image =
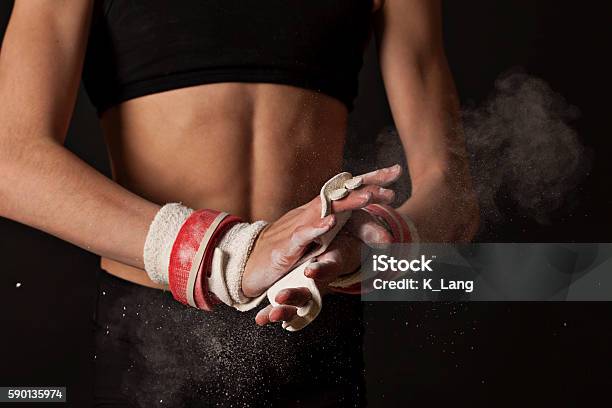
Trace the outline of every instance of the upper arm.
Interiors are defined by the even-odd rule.
[[[0,112],[0,138],[13,137],[48,136],[61,141],[65,136],[76,98],[88,36],[93,0],[16,0],[0,52],[0,98],[3,102]]]
[[[441,9],[440,0],[385,0],[384,4],[376,14],[375,26],[379,52],[381,68],[384,72],[392,73],[394,69],[402,70],[420,68],[433,58],[444,56],[442,34]]]

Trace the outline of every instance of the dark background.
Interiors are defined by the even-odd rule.
[[[612,382],[612,305],[605,303],[499,303],[491,304],[379,304],[370,306],[366,355],[369,400],[372,406],[444,401],[460,404],[488,401],[504,405],[510,401],[566,404],[605,395]],[[499,241],[548,242],[610,242],[612,197],[609,178],[612,173],[612,129],[609,99],[610,14],[604,2],[501,0],[444,1],[446,49],[463,104],[480,103],[491,93],[495,79],[507,69],[520,65],[529,73],[543,79],[582,113],[572,124],[583,143],[593,154],[590,173],[576,190],[573,207],[561,212],[546,226],[524,218],[488,226],[482,235]],[[0,252],[3,262],[0,278],[1,309],[0,385],[67,385],[73,406],[88,406],[92,387],[92,328],[90,319],[96,290],[95,279],[88,271],[96,270],[97,257],[33,229],[2,219],[0,223]],[[361,93],[351,120],[357,138],[366,138],[392,123],[375,60],[370,49],[362,77]],[[108,175],[106,155],[94,113],[86,96],[80,96],[68,138],[67,147]],[[0,34],[4,30],[13,1],[0,1]]]

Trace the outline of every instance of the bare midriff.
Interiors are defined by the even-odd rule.
[[[249,221],[262,219],[273,221],[289,210],[303,204],[317,196],[321,185],[341,169],[347,122],[347,109],[340,101],[321,93],[284,85],[264,84],[222,83],[185,88],[146,96],[128,101],[103,113],[102,126],[109,150],[114,180],[126,188],[155,203],[181,202],[194,209],[206,208],[229,212]],[[102,268],[116,276],[141,285],[157,287],[142,270],[103,257]]]

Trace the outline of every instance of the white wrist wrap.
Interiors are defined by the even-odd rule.
[[[171,203],[163,206],[155,216],[149,228],[145,243],[143,255],[145,270],[152,281],[161,284],[169,284],[169,279],[168,273],[170,256],[173,245],[182,226],[187,219],[194,211],[178,203]]]
[[[256,298],[248,298],[243,294],[241,286],[246,263],[256,240],[259,234],[267,224],[264,220],[253,223],[241,223],[234,226],[226,232],[217,245],[213,258],[211,274],[209,278],[209,288],[223,303],[242,311],[249,310],[258,305],[265,296],[264,294]]]

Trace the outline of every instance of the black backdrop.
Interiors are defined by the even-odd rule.
[[[365,339],[369,398],[373,406],[412,402],[434,402],[441,399],[458,404],[488,400],[506,404],[512,397],[527,403],[533,398],[565,404],[605,393],[612,380],[609,369],[612,365],[612,305],[604,303],[556,304],[530,303],[512,304],[501,303],[460,305],[378,305],[370,309],[370,332],[381,334]],[[494,225],[496,241],[557,241],[610,242],[612,196],[608,177],[612,172],[612,146],[609,95],[610,14],[603,2],[577,2],[544,0],[444,1],[446,49],[463,103],[478,103],[486,98],[499,74],[514,66],[522,66],[529,73],[542,78],[582,112],[580,118],[573,123],[583,144],[594,153],[590,174],[579,186],[572,218],[559,216],[546,226],[524,219]],[[90,320],[95,292],[95,277],[86,273],[96,265],[98,258],[52,237],[7,220],[0,220],[0,251],[3,266],[0,272],[1,324],[0,385],[68,385],[72,406],[88,406],[92,385],[92,329]],[[357,138],[366,138],[392,122],[371,49],[363,73],[359,100],[351,121]],[[67,146],[97,168],[108,174],[108,165],[95,115],[85,95],[81,95],[70,130]],[[0,1],[0,34],[4,30],[13,2]]]

